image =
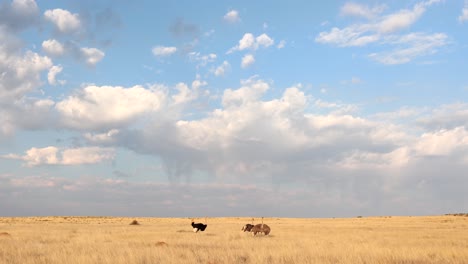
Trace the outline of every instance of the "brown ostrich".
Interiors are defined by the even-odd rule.
[[[258,233],[264,233],[264,235],[269,235],[269,234],[271,230],[269,226],[265,224],[257,224],[251,228],[250,232],[252,232],[254,236]]]

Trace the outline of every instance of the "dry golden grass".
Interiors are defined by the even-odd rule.
[[[305,219],[265,218],[264,222],[272,228],[271,235],[254,237],[249,233],[242,233],[241,226],[252,221],[248,218],[208,218],[208,226],[205,232],[193,233],[189,219],[173,218],[136,218],[141,225],[129,225],[134,218],[90,217],[50,217],[0,218],[0,233],[9,233],[0,237],[0,263],[19,263],[23,264],[56,263],[82,264],[95,263],[142,263],[251,263],[255,264],[270,263],[399,263],[403,264],[418,263],[468,263],[468,217],[460,216],[435,216],[433,217],[387,217],[332,219]]]

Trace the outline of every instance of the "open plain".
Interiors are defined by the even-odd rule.
[[[255,235],[240,231],[243,225],[251,222],[251,218],[208,218],[205,232],[192,233],[189,218],[137,218],[115,217],[0,217],[0,263],[42,264],[57,263],[79,264],[98,263],[120,264],[127,263],[175,263],[251,263],[255,264],[280,263],[389,263],[415,264],[438,263],[468,263],[468,216],[391,217],[329,218],[296,219],[292,218],[265,218],[263,222],[272,228],[269,236]],[[133,220],[137,220],[140,225],[129,225]],[[261,219],[255,219],[257,224]],[[204,222],[204,218],[197,221]]]

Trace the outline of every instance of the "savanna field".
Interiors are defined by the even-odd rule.
[[[0,263],[18,263],[25,264],[60,263],[80,264],[91,263],[207,263],[370,263],[422,263],[468,263],[468,216],[441,216],[415,217],[370,217],[313,219],[265,218],[263,222],[272,228],[269,236],[255,235],[240,231],[243,225],[251,222],[251,218],[208,218],[205,232],[193,233],[189,218],[137,218],[113,217],[0,217]],[[140,225],[129,225],[133,220],[137,220]],[[204,218],[195,221],[205,222]],[[261,219],[255,219],[258,224]]]

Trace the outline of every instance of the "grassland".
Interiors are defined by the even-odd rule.
[[[468,216],[445,216],[425,217],[374,217],[330,219],[309,219],[267,218],[263,220],[273,229],[269,236],[253,236],[240,230],[243,225],[250,222],[250,218],[208,218],[208,229],[204,232],[192,233],[189,219],[176,218],[124,218],[102,217],[38,217],[14,218],[0,217],[0,263],[19,263],[23,264],[56,263],[82,264],[95,263],[139,263],[178,263],[250,263],[254,264],[279,263],[400,263],[404,264],[417,263],[468,263]],[[128,225],[134,219],[138,220],[141,225]]]

